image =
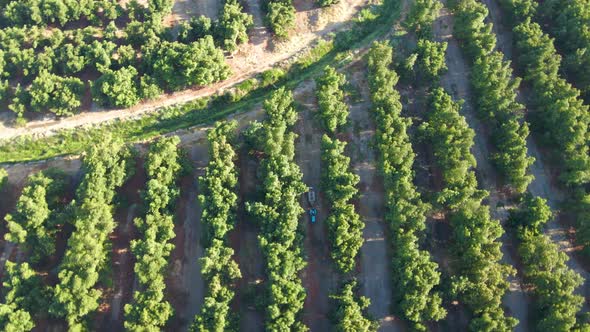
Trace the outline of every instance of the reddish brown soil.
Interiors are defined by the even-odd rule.
[[[329,296],[337,292],[339,276],[333,265],[330,255],[330,243],[328,235],[327,226],[325,221],[329,213],[328,207],[321,191],[321,147],[322,131],[319,123],[315,121],[317,109],[317,101],[315,95],[315,85],[312,81],[302,83],[295,92],[295,101],[300,103],[303,109],[300,113],[300,118],[294,130],[298,136],[295,147],[296,154],[295,159],[303,174],[303,182],[308,186],[313,187],[318,194],[315,206],[318,212],[316,224],[311,224],[308,213],[310,206],[303,194],[300,202],[305,211],[300,220],[300,227],[304,232],[304,247],[307,264],[301,275],[307,294],[303,311],[303,322],[313,331],[324,331],[333,329],[333,323],[329,318],[332,303]]]
[[[169,273],[166,279],[166,292],[165,299],[171,303],[176,313],[169,322],[166,327],[168,331],[178,331],[184,325],[188,323],[187,318],[179,316],[177,313],[185,310],[187,303],[187,292],[182,286],[179,263],[184,260],[185,237],[184,222],[186,215],[186,205],[195,203],[189,201],[189,191],[193,184],[194,180],[192,176],[186,176],[181,181],[181,196],[178,200],[174,231],[176,235],[173,241],[175,247],[171,254],[170,260]]]
[[[257,162],[242,148],[239,154],[239,159],[238,163],[240,172],[239,179],[239,194],[240,204],[236,226],[229,236],[231,246],[235,252],[234,258],[239,265],[243,277],[236,282],[236,296],[232,306],[240,316],[240,331],[264,331],[264,308],[258,308],[255,304],[256,297],[265,292],[265,280],[263,255],[258,244],[257,236],[259,232],[259,228],[255,221],[250,218],[245,211],[244,203],[253,200],[256,192],[256,174]]]
[[[116,228],[110,236],[111,246],[111,273],[113,285],[107,289],[102,299],[101,307],[94,323],[97,329],[109,329],[115,331],[123,331],[124,313],[124,305],[132,301],[133,293],[135,256],[130,252],[130,242],[139,236],[133,222],[134,217],[141,216],[141,207],[142,203],[141,192],[144,188],[147,178],[142,158],[136,164],[134,176],[119,190],[119,196],[126,202],[125,206],[118,208],[115,213]]]

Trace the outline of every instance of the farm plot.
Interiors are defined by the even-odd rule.
[[[153,141],[129,145],[110,135],[79,158],[57,158],[47,162],[7,165],[8,185],[0,172],[0,216],[4,218],[0,275],[4,278],[0,308],[0,327],[45,330],[84,329],[191,331],[196,330],[285,331],[342,331],[471,330],[510,331],[586,329],[589,268],[572,240],[585,234],[567,226],[570,216],[563,203],[584,191],[584,173],[576,171],[576,151],[566,149],[568,170],[555,165],[550,151],[528,136],[527,121],[538,109],[524,109],[517,101],[530,105],[532,97],[556,87],[527,81],[521,89],[506,56],[518,55],[517,67],[525,56],[538,60],[555,52],[540,28],[525,20],[513,33],[485,24],[500,19],[502,12],[494,5],[489,19],[484,3],[473,0],[448,1],[418,0],[408,10],[408,21],[385,39],[362,46],[358,53],[339,53],[321,73],[312,72],[296,85],[289,83],[248,102],[251,110],[214,124],[178,131]],[[295,0],[293,6],[309,15],[305,24],[317,27],[321,13],[315,4]],[[532,60],[523,71],[528,81],[537,70]],[[498,52],[494,33],[502,34],[499,45],[507,52]],[[49,165],[64,169],[64,175],[49,170]],[[565,85],[556,72],[547,77]],[[247,8],[258,8],[260,4],[250,0]],[[549,52],[533,52],[538,46]],[[516,50],[509,42],[518,39]],[[511,139],[497,140],[508,133]]]

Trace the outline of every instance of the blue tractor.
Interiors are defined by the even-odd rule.
[[[310,205],[309,214],[311,222],[311,223],[315,223],[316,222],[317,210],[314,206],[316,201],[316,194],[313,187],[309,187],[309,189],[307,193],[307,197],[309,205]]]
[[[309,209],[309,213],[310,219],[312,224],[316,222],[316,220],[317,210],[315,208],[311,208]]]

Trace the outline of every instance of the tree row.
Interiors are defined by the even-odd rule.
[[[573,0],[565,2],[553,0],[541,1],[536,15],[544,22],[547,22],[546,26],[549,33],[556,38],[556,44],[565,56],[563,66],[574,84],[581,90],[586,101],[590,101],[590,32],[587,27],[590,26],[590,2],[583,0]],[[531,15],[539,2],[533,1],[522,1],[529,4]]]
[[[327,221],[332,246],[331,255],[341,273],[351,272],[356,263],[356,258],[363,243],[362,233],[364,226],[351,201],[358,193],[357,187],[360,177],[350,170],[350,158],[345,155],[346,142],[339,140],[336,136],[347,122],[348,108],[344,100],[343,86],[346,82],[345,75],[338,73],[333,67],[326,67],[323,75],[316,79],[319,110],[319,116],[326,132],[322,138],[321,150],[322,174],[322,190],[325,194],[331,209]]]
[[[473,331],[489,330],[500,331],[511,331],[518,321],[505,315],[501,305],[503,295],[508,289],[507,277],[514,272],[511,267],[500,263],[502,256],[499,239],[504,232],[498,221],[491,219],[489,207],[482,204],[482,200],[487,196],[487,192],[479,190],[474,170],[476,162],[470,150],[473,145],[474,133],[460,113],[461,103],[454,102],[451,97],[439,85],[440,76],[446,68],[444,53],[446,49],[446,43],[432,41],[431,27],[443,4],[436,0],[422,0],[416,2],[409,15],[409,27],[414,29],[422,38],[418,42],[417,52],[407,60],[405,65],[408,70],[417,62],[419,71],[425,76],[430,84],[428,106],[429,110],[420,129],[434,155],[435,163],[441,172],[443,186],[436,198],[437,204],[444,208],[452,229],[451,251],[454,255],[453,273],[450,293],[464,303],[472,316],[468,328]]]
[[[179,194],[176,183],[181,167],[179,160],[178,145],[180,140],[176,135],[159,139],[151,145],[145,164],[148,181],[143,196],[145,211],[145,218],[135,218],[134,223],[139,231],[140,237],[131,241],[131,251],[134,255],[136,261],[134,270],[138,283],[138,290],[134,292],[132,302],[125,305],[125,329],[132,331],[153,331],[163,328],[168,320],[173,314],[173,307],[163,298],[166,285],[164,280],[167,272],[169,256],[175,245],[169,242],[174,238],[174,216],[172,209],[175,201]]]
[[[529,168],[535,159],[528,156],[526,142],[529,132],[528,124],[522,120],[524,106],[516,101],[518,88],[520,84],[520,78],[513,79],[509,61],[504,61],[502,52],[494,51],[496,44],[496,37],[492,30],[492,24],[484,22],[489,13],[485,5],[474,0],[461,0],[454,7],[455,18],[454,31],[457,37],[463,41],[463,48],[472,64],[472,71],[470,79],[475,96],[478,116],[491,125],[493,141],[497,151],[490,156],[512,189],[519,193],[524,192],[533,178],[529,173]]]
[[[481,203],[488,193],[479,189],[474,171],[476,161],[470,150],[473,145],[474,133],[460,113],[461,103],[456,102],[441,88],[434,88],[431,93],[429,104],[430,110],[421,128],[434,154],[436,164],[442,173],[443,186],[436,201],[448,210],[448,218],[452,227],[451,249],[455,257],[454,264],[456,273],[452,283],[452,291],[466,306],[473,315],[468,328],[473,331],[487,330],[502,331],[511,331],[517,323],[516,319],[506,316],[502,307],[502,298],[508,289],[507,277],[514,273],[513,267],[500,263],[502,256],[499,239],[504,232],[499,222],[490,218],[489,207]]]
[[[51,169],[31,175],[17,202],[15,212],[5,217],[8,230],[4,237],[8,241],[15,243],[27,258],[24,262],[15,263],[10,261],[6,261],[3,288],[4,301],[0,305],[0,327],[6,331],[30,331],[35,327],[34,318],[46,315],[51,296],[51,289],[43,284],[41,277],[32,266],[46,260],[55,253],[55,244],[57,228],[64,206],[61,200],[64,191],[65,181],[64,175]]]
[[[527,1],[522,3],[510,0],[500,1],[506,10],[515,14],[512,23],[514,35],[514,40],[518,54],[518,62],[525,74],[524,79],[532,88],[533,97],[531,104],[536,111],[532,116],[531,122],[534,126],[534,130],[539,133],[544,133],[544,138],[554,149],[556,155],[563,159],[563,170],[561,176],[562,181],[569,185],[579,185],[590,181],[590,157],[588,153],[587,131],[589,122],[588,109],[580,97],[580,92],[559,75],[559,71],[561,63],[561,57],[556,51],[551,38],[545,34],[537,23],[532,22],[530,17],[535,11],[520,9]]]
[[[544,226],[552,217],[552,213],[545,200],[541,198],[527,195],[523,197],[520,208],[512,210],[509,217],[509,224],[514,227],[519,241],[518,252],[524,266],[524,276],[535,298],[535,313],[533,317],[536,325],[536,330],[543,331],[561,331],[584,330],[589,327],[576,319],[579,313],[584,301],[582,296],[575,294],[575,290],[583,284],[584,280],[579,274],[567,266],[568,255],[560,250],[559,246],[551,241],[549,237],[543,233]]]
[[[502,53],[494,51],[496,39],[492,31],[492,25],[483,23],[489,12],[484,4],[469,0],[462,0],[455,8],[457,19],[455,23],[455,30],[459,38],[466,40],[465,50],[474,62],[472,78],[472,84],[478,98],[479,110],[483,116],[501,126],[509,125],[514,128],[514,133],[507,135],[499,132],[495,142],[501,143],[519,156],[513,160],[516,164],[511,165],[507,163],[498,165],[500,169],[513,172],[517,171],[517,182],[512,182],[519,193],[525,192],[532,178],[526,175],[526,169],[535,159],[526,157],[526,138],[529,130],[525,121],[519,128],[518,123],[520,116],[517,112],[524,107],[516,102],[516,91],[520,81],[510,79],[512,73],[509,62],[502,60]],[[543,234],[543,227],[552,216],[551,210],[544,199],[526,194],[521,198],[520,207],[512,210],[507,223],[516,228],[518,242],[518,251],[523,263],[525,280],[531,287],[535,300],[534,304],[536,309],[534,317],[537,330],[554,330],[565,331],[582,328],[576,322],[576,315],[580,309],[583,301],[582,297],[574,294],[575,289],[583,283],[581,276],[566,265],[568,258],[550,238]],[[519,3],[521,10],[526,12],[533,9],[534,5],[530,6],[525,1]],[[508,174],[507,179],[514,179],[514,172],[512,177]]]
[[[332,67],[326,67],[322,76],[316,79],[319,110],[319,116],[324,129],[327,133],[322,136],[321,153],[322,181],[321,187],[330,207],[330,211],[326,221],[332,246],[331,255],[341,275],[345,275],[354,269],[359,251],[364,241],[363,236],[363,230],[365,226],[351,201],[358,193],[357,185],[360,179],[350,168],[350,158],[345,155],[346,143],[336,137],[347,123],[347,119],[349,111],[345,99],[344,86],[346,82],[345,76],[337,71]],[[368,318],[365,312],[371,301],[367,298],[357,295],[357,281],[353,278],[344,283],[337,294],[330,297],[336,302],[335,318],[338,331],[377,331],[377,324]]]
[[[220,331],[237,330],[236,325],[237,318],[230,307],[234,294],[232,283],[242,276],[239,267],[232,257],[234,253],[233,249],[227,245],[229,231],[233,229],[236,218],[238,173],[234,162],[236,155],[233,144],[237,122],[221,122],[208,132],[209,150],[209,162],[204,176],[199,178],[201,193],[198,197],[202,207],[201,222],[203,226],[205,238],[204,245],[206,254],[200,259],[201,267],[201,272],[206,281],[206,294],[200,311],[191,327],[191,331]]]
[[[63,260],[59,268],[58,282],[54,289],[52,302],[49,311],[53,316],[65,318],[71,330],[77,330],[86,329],[86,317],[98,308],[98,301],[102,292],[95,287],[108,263],[108,237],[115,227],[112,204],[116,189],[122,185],[130,174],[128,150],[121,141],[114,140],[107,134],[100,143],[90,148],[83,158],[83,179],[76,193],[77,198],[71,220],[74,230],[67,242],[67,246]]]
[[[562,182],[575,189],[572,199],[572,210],[575,214],[576,222],[578,226],[576,240],[585,247],[585,252],[588,253],[590,242],[590,225],[587,221],[590,214],[590,197],[582,186],[590,180],[590,160],[588,142],[588,126],[590,122],[590,116],[588,112],[588,106],[583,104],[579,91],[560,76],[560,68],[562,64],[561,57],[557,52],[551,38],[543,32],[540,25],[531,21],[531,17],[536,14],[536,3],[528,0],[524,1],[502,0],[501,4],[506,12],[511,13],[510,22],[513,27],[515,45],[519,55],[518,62],[525,74],[524,79],[532,88],[531,106],[536,110],[531,116],[531,123],[535,132],[548,144],[560,165],[560,178]]]
[[[280,87],[264,103],[267,119],[262,123],[255,122],[247,133],[247,139],[261,157],[259,168],[261,184],[260,200],[246,203],[247,210],[260,224],[259,242],[266,262],[267,287],[265,299],[266,311],[265,329],[271,331],[301,331],[307,329],[298,317],[303,307],[306,293],[298,274],[305,266],[301,245],[302,239],[298,229],[298,219],[304,211],[299,203],[299,196],[307,190],[302,181],[302,174],[294,159],[295,150],[294,141],[296,136],[290,129],[297,121],[297,113],[293,106],[293,94]]]
[[[374,118],[377,125],[376,138],[381,171],[384,180],[386,213],[385,221],[389,223],[391,229],[393,250],[393,288],[395,292],[394,298],[396,305],[403,317],[412,323],[413,329],[426,330],[426,321],[437,321],[446,317],[446,312],[442,307],[440,293],[436,290],[440,282],[440,274],[437,263],[433,262],[428,251],[420,250],[420,241],[424,236],[426,213],[429,208],[421,199],[414,183],[414,173],[412,169],[415,156],[406,130],[411,124],[411,120],[401,116],[402,107],[399,94],[395,88],[398,80],[397,74],[390,68],[393,57],[393,49],[386,43],[375,43],[369,53],[369,84]]]

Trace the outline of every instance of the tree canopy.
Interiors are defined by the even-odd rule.
[[[419,239],[424,235],[427,206],[422,200],[413,182],[414,176],[412,168],[415,156],[406,130],[411,124],[411,120],[401,116],[402,107],[399,94],[395,87],[398,80],[397,73],[389,69],[392,63],[393,48],[384,42],[374,44],[369,52],[369,84],[374,118],[377,126],[377,147],[379,151],[380,167],[384,179],[386,213],[384,218],[390,225],[393,249],[393,283],[396,290],[394,298],[404,318],[411,322],[414,329],[425,330],[427,321],[437,321],[443,319],[446,315],[440,294],[436,289],[441,281],[437,263],[433,262],[428,252],[419,248]]]
[[[231,122],[220,122],[208,133],[209,147],[209,163],[207,167],[205,176],[199,178],[203,193],[198,196],[203,209],[201,220],[205,230],[206,240],[205,244],[206,250],[205,254],[201,260],[201,271],[207,281],[207,291],[201,311],[195,318],[191,331],[224,331],[232,329],[237,318],[230,307],[230,303],[235,295],[232,289],[232,282],[242,276],[237,264],[232,258],[234,252],[232,248],[227,245],[227,233],[234,228],[238,198],[236,192],[238,181],[238,176],[235,164],[236,153],[232,145],[237,122]]]
[[[134,292],[133,301],[124,307],[125,315],[124,327],[131,331],[157,331],[164,327],[169,318],[173,315],[173,309],[170,303],[164,299],[165,281],[169,256],[174,247],[169,241],[174,238],[174,223],[171,209],[179,193],[175,183],[181,167],[179,160],[178,146],[180,139],[176,136],[161,138],[152,144],[145,163],[145,167],[148,178],[147,187],[143,194],[146,210],[145,218],[137,218],[134,222],[142,236],[138,239],[131,240],[131,250],[135,256],[136,262],[134,269],[139,285],[138,290]]]
[[[306,294],[298,274],[306,265],[301,252],[300,236],[297,235],[298,221],[303,210],[299,204],[299,195],[306,191],[301,172],[294,160],[295,151],[294,146],[295,134],[288,129],[295,124],[297,114],[292,104],[293,100],[292,94],[283,88],[274,91],[264,103],[267,119],[251,133],[256,147],[265,156],[260,160],[259,172],[263,186],[260,201],[246,203],[247,210],[259,222],[261,229],[259,240],[261,248],[266,260],[267,283],[265,328],[270,331],[281,331],[288,327],[293,331],[307,330],[305,326],[299,319],[298,315],[302,310]]]
[[[115,195],[115,189],[124,183],[128,175],[128,156],[127,151],[122,142],[114,139],[109,135],[105,135],[102,141],[91,147],[84,157],[83,162],[84,175],[81,183],[77,191],[77,200],[73,222],[74,230],[69,239],[63,260],[59,268],[59,281],[53,291],[53,302],[48,310],[55,317],[64,317],[72,330],[83,329],[86,325],[86,317],[97,309],[101,291],[94,288],[99,279],[100,273],[104,267],[108,256],[108,236],[115,227],[112,212],[112,202]]]
[[[455,102],[442,88],[436,88],[431,92],[430,111],[422,128],[434,152],[436,163],[442,172],[444,187],[439,198],[439,203],[449,210],[449,220],[453,229],[451,249],[455,256],[456,275],[453,277],[452,290],[473,314],[469,327],[472,331],[490,330],[499,331],[511,331],[517,323],[516,319],[505,315],[501,305],[503,296],[509,285],[506,280],[508,276],[513,274],[514,270],[511,266],[501,263],[502,254],[499,240],[504,231],[498,221],[491,219],[488,206],[482,205],[481,201],[487,196],[487,192],[477,189],[477,181],[474,173],[475,159],[469,150],[473,144],[474,133],[465,120],[459,113],[460,103]]]
[[[517,102],[517,90],[520,84],[520,78],[513,79],[511,66],[509,61],[504,61],[502,52],[494,51],[496,38],[492,30],[492,25],[484,21],[489,12],[484,4],[471,0],[462,0],[457,3],[454,9],[457,17],[454,29],[457,36],[466,42],[462,44],[465,52],[470,58],[472,65],[472,72],[470,76],[470,81],[474,91],[478,116],[491,124],[493,140],[497,151],[490,156],[499,170],[513,190],[520,193],[524,192],[533,178],[528,172],[535,159],[529,156],[526,142],[529,132],[528,123],[522,119],[524,106]]]
[[[114,70],[107,70],[93,85],[92,89],[93,99],[104,106],[119,107],[129,107],[138,103],[140,99],[137,85],[138,77],[137,71],[134,67],[129,66]]]

